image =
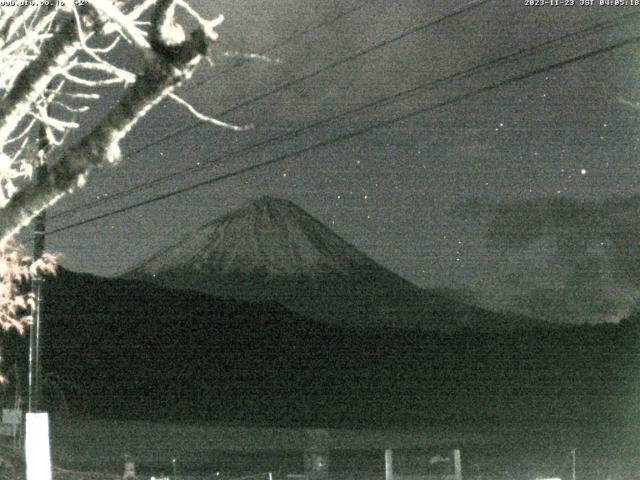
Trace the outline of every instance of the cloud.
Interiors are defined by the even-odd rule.
[[[555,321],[576,323],[620,320],[631,312],[640,298],[640,195],[601,201],[582,201],[560,198],[547,198],[498,204],[472,199],[458,206],[455,213],[470,218],[484,218],[487,227],[485,236],[488,258],[500,259],[477,283],[483,286],[482,301],[490,307],[516,311]]]

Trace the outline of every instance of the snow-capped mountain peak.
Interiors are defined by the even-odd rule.
[[[169,271],[189,269],[200,272],[213,271],[217,274],[252,273],[270,277],[295,274],[313,275],[318,273],[341,270],[371,261],[295,204],[287,200],[263,196],[241,208],[202,226],[182,239],[178,244],[163,251],[143,263],[134,270],[135,275],[160,275]]]

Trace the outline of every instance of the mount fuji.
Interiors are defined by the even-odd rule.
[[[446,331],[464,328],[478,329],[514,327],[521,328],[536,322],[531,319],[493,312],[455,300],[438,292],[421,289],[375,262],[292,202],[272,197],[261,197],[243,207],[198,228],[185,236],[179,243],[154,255],[125,274],[123,278],[139,280],[174,289],[191,290],[215,296],[251,301],[275,301],[304,316],[327,323],[336,323],[351,327],[389,327]]]

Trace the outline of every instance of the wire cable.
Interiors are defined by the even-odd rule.
[[[377,129],[388,127],[394,124],[470,98],[479,94],[487,92],[521,81],[530,77],[551,71],[626,46],[640,42],[640,36],[636,36],[602,48],[586,52],[552,64],[530,70],[526,72],[470,91],[394,118],[381,121],[373,124],[314,144],[264,161],[181,188],[99,215],[46,232],[50,235],[64,231],[121,213],[190,191],[250,172],[271,165],[293,158],[305,153],[354,138]]]
[[[284,82],[273,88],[214,115],[216,117],[222,117],[237,110],[257,102],[269,96],[294,86],[327,71],[355,60],[376,50],[380,49],[430,27],[441,23],[449,19],[495,0],[473,0],[460,8],[425,23],[420,24],[409,29],[389,39],[377,43],[366,48],[360,50],[346,57],[341,58],[309,73],[303,75],[294,79]],[[129,153],[126,158],[130,158],[154,146],[207,123],[207,122],[200,121],[191,125],[178,129],[173,132],[147,144]]]
[[[559,37],[494,59],[490,61],[434,80],[427,83],[399,91],[392,94],[327,118],[321,119],[291,131],[276,135],[256,143],[222,155],[210,160],[202,162],[198,165],[185,168],[143,183],[138,184],[103,198],[72,207],[49,217],[50,220],[67,216],[81,210],[87,210],[112,201],[144,190],[158,184],[172,179],[219,165],[219,161],[241,154],[278,142],[295,138],[307,131],[357,113],[389,103],[400,100],[406,96],[411,95],[438,85],[465,78],[510,61],[517,61],[537,53],[551,45],[555,45],[568,39],[587,35],[630,22],[640,16],[640,11],[632,14],[620,16],[580,30],[564,34]]]
[[[260,56],[265,56],[272,52],[296,39],[334,23],[370,5],[376,2],[365,1],[355,6],[345,10],[330,18],[326,18],[319,23],[310,25],[304,29],[295,31],[283,39],[273,44],[268,48],[256,53]],[[241,58],[237,63],[221,70],[208,78],[196,82],[192,82],[185,86],[183,90],[188,91],[192,90],[207,83],[213,79],[237,68],[253,60],[246,58]]]

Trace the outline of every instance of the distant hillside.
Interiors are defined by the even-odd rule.
[[[510,425],[540,428],[545,424],[607,426],[636,423],[640,410],[635,400],[640,394],[640,365],[637,360],[640,349],[640,327],[631,320],[620,325],[579,326],[482,333],[468,328],[451,333],[380,329],[349,328],[309,320],[274,303],[254,303],[220,299],[195,292],[175,291],[140,282],[96,277],[62,270],[57,277],[46,282],[46,302],[43,335],[46,403],[52,412],[64,410],[96,417],[280,425],[369,426],[434,425],[491,428]],[[26,361],[26,352],[3,350],[3,366]]]
[[[192,290],[220,297],[259,301],[275,301],[309,318],[341,325],[365,327],[392,327],[445,331],[467,327],[482,330],[538,325],[537,321],[525,317],[496,313],[462,302],[434,291],[423,290],[376,263],[296,205],[286,200],[263,197],[242,208],[207,224],[186,235],[178,244],[156,254],[127,273],[123,278],[136,279],[170,288]]]

